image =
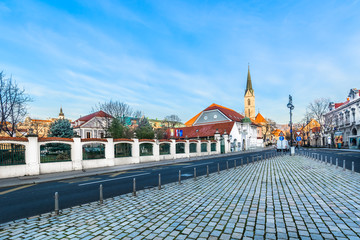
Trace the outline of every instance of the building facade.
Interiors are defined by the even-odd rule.
[[[355,149],[360,149],[360,91],[355,88],[350,90],[347,101],[341,103],[337,103],[331,102],[329,105],[329,112],[324,115],[325,127],[325,140],[329,145],[334,146],[341,147],[343,146]]]
[[[74,134],[75,133],[82,138],[102,138],[106,137],[107,133],[108,132],[106,132],[110,125],[113,118],[112,116],[102,111],[100,111],[81,117],[73,122],[72,121],[72,126],[74,130]]]
[[[170,128],[168,135],[170,138],[181,139],[214,139],[215,133],[219,133],[222,136],[228,134],[229,136],[228,140],[231,147],[231,151],[240,151],[258,147],[263,147],[263,140],[258,138],[258,125],[250,119],[231,109],[214,103],[196,115],[184,124],[188,127],[176,128]]]

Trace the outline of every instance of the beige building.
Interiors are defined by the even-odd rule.
[[[244,105],[245,117],[255,120],[255,96],[254,91],[252,87],[252,85],[250,71],[249,66],[248,68],[247,83],[244,98]]]
[[[63,114],[62,108],[60,108],[60,112],[58,118],[40,119],[33,119],[28,116],[29,117],[26,117],[24,121],[17,124],[16,133],[16,137],[22,137],[29,133],[29,130],[32,129],[32,132],[40,137],[47,137],[50,127],[51,123],[57,120],[58,119],[65,119],[64,112]],[[4,132],[2,131],[0,135],[1,136],[9,136]]]

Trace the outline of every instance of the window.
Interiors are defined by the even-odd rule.
[[[24,145],[12,144],[4,143],[6,144],[0,144],[0,166],[11,165],[25,164],[25,147]]]
[[[163,143],[161,144],[160,145],[160,149],[159,147],[160,151],[160,155],[166,155],[170,154],[170,144],[168,143]]]
[[[100,138],[104,138],[104,133],[101,132],[100,134]]]
[[[85,133],[87,134],[87,138],[90,138],[91,137],[90,132]]]
[[[185,152],[185,143],[177,143],[176,146],[176,154],[186,153]]]
[[[143,143],[141,144],[140,145],[140,156],[152,156],[153,154],[153,144],[149,143]]]
[[[251,103],[250,99],[248,99],[248,105],[252,104]]]
[[[201,152],[207,152],[207,143],[201,143]]]
[[[43,163],[52,162],[71,161],[71,145],[67,144],[57,143],[47,143],[49,144],[41,145],[40,148],[40,162]]]
[[[190,149],[190,153],[196,153],[197,151],[197,144],[195,143],[190,143],[189,147]]]
[[[114,154],[116,158],[121,157],[131,157],[132,155],[132,145],[128,143],[117,143],[119,144],[115,144],[114,149]]]
[[[83,160],[96,159],[101,159],[105,158],[105,144],[97,143],[91,143],[89,144],[84,144],[83,147]]]

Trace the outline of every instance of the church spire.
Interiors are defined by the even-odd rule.
[[[62,105],[60,108],[59,118],[58,116],[59,119],[64,119],[64,114],[62,110]]]
[[[247,80],[247,84],[245,92],[245,95],[249,90],[252,95],[253,93],[252,83],[251,81],[250,68],[248,64],[248,71]]]

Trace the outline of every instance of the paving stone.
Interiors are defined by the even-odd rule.
[[[0,239],[134,239],[277,239],[339,239],[343,238],[360,239],[360,206],[358,202],[360,191],[358,185],[360,174],[352,174],[300,156],[283,156],[233,169],[216,174],[212,174],[207,178],[200,176],[196,182],[192,179],[184,180],[182,184],[166,184],[161,191],[155,189],[139,191],[137,198],[128,194],[105,200],[104,204],[100,205],[96,202],[61,210],[61,215],[55,217],[45,214],[0,225]]]

